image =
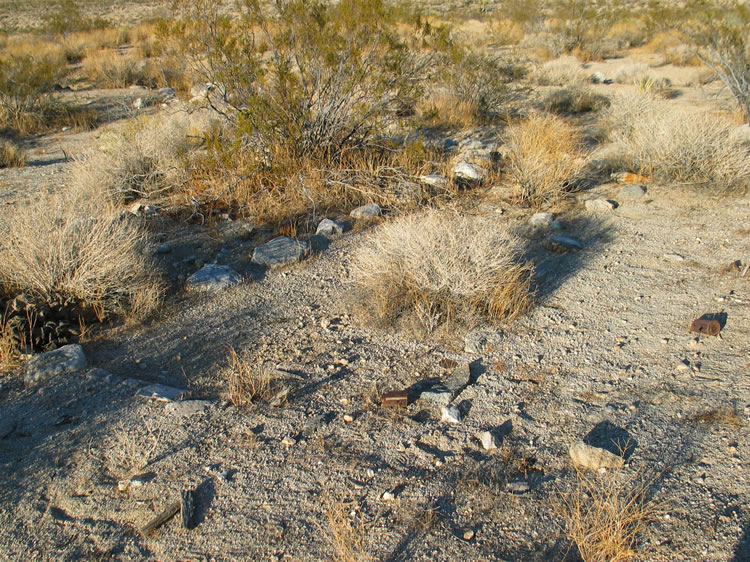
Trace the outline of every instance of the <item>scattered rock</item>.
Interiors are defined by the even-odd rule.
[[[196,291],[213,292],[223,290],[236,285],[242,281],[242,277],[230,267],[216,264],[206,264],[198,271],[187,278],[186,285],[187,289]]]
[[[568,249],[582,250],[584,248],[583,244],[579,241],[573,238],[565,236],[559,235],[554,235],[550,237],[550,241],[553,243]]]
[[[582,439],[572,444],[569,449],[569,454],[573,463],[579,466],[593,470],[598,470],[602,468],[621,468],[624,463],[624,459],[620,456],[614,454],[602,448],[587,445]]]
[[[447,406],[451,402],[453,395],[445,385],[441,384],[437,384],[421,392],[420,399],[431,403],[436,406]]]
[[[380,216],[382,212],[381,207],[375,203],[371,203],[366,205],[358,207],[351,211],[350,216],[356,219],[369,218]]]
[[[191,97],[194,99],[199,98],[203,98],[207,97],[209,93],[214,87],[210,82],[205,84],[198,84],[193,86],[190,91]]]
[[[682,255],[674,253],[668,253],[663,255],[664,259],[670,262],[676,263],[684,261],[685,258]]]
[[[445,383],[445,385],[455,399],[470,383],[471,375],[470,366],[468,362],[464,362],[458,364],[453,370],[452,375]]]
[[[496,449],[497,447],[493,434],[489,431],[485,431],[476,435],[476,437],[480,442],[485,450],[489,450]]]
[[[461,414],[457,408],[448,406],[441,407],[441,422],[450,423],[460,423],[461,419]]]
[[[507,490],[513,493],[520,494],[527,492],[530,488],[529,484],[525,481],[516,481],[512,482],[508,482],[506,486]]]
[[[584,204],[587,211],[600,212],[604,213],[608,212],[612,212],[617,206],[616,202],[602,198],[598,198],[596,199],[586,200]]]
[[[252,257],[252,262],[266,267],[273,268],[298,262],[308,254],[310,249],[310,245],[308,241],[296,240],[286,236],[280,236],[268,242],[255,248]]]
[[[462,160],[461,162],[457,163],[454,169],[455,176],[460,179],[472,182],[481,182],[486,178],[487,174],[487,170],[486,170],[480,166]]]
[[[169,402],[165,407],[165,411],[170,414],[180,417],[186,417],[202,413],[211,405],[211,402],[207,400],[188,400],[186,401]]]
[[[323,219],[318,225],[316,231],[316,235],[330,236],[329,237],[343,234],[345,229],[345,225],[341,222],[329,219]]]
[[[553,213],[547,212],[538,212],[530,217],[529,222],[532,226],[541,227],[548,227],[554,222],[555,216]]]
[[[625,199],[635,199],[640,198],[646,195],[647,191],[646,187],[642,185],[637,184],[635,185],[627,185],[620,189],[618,193],[618,197]]]
[[[24,381],[26,385],[39,384],[54,376],[71,373],[84,369],[87,365],[87,359],[81,346],[77,344],[71,344],[60,347],[59,349],[36,356],[26,363]]]
[[[450,181],[447,177],[441,175],[435,174],[429,174],[421,176],[420,180],[424,183],[431,186],[439,188],[443,188],[447,187]]]
[[[136,393],[136,397],[164,402],[169,402],[181,400],[183,397],[187,395],[187,390],[171,387],[157,383],[142,388]]]
[[[395,499],[395,495],[391,492],[389,491],[387,491],[383,493],[382,498],[385,501],[391,501]]]
[[[109,371],[99,368],[95,368],[89,370],[86,375],[89,380],[96,381],[101,381],[111,383],[120,379],[118,377]]]

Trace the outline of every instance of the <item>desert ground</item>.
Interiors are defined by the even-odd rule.
[[[178,18],[174,6],[132,1],[120,3],[0,4],[6,66],[29,40],[37,52],[85,41],[50,94],[67,112],[51,125],[6,125],[3,137],[23,159],[0,169],[0,279],[3,304],[0,388],[0,560],[750,560],[750,271],[750,125],[723,82],[693,55],[699,48],[649,29],[639,41],[605,38],[606,49],[554,50],[546,29],[506,17],[516,3],[426,2],[420,20],[446,26],[457,45],[520,69],[504,82],[503,115],[487,117],[439,81],[453,66],[431,75],[415,111],[376,135],[400,160],[361,160],[362,170],[306,162],[282,177],[305,189],[296,195],[273,184],[281,153],[265,168],[243,152],[212,152],[212,138],[245,148],[266,132],[260,126],[234,138],[234,107],[179,63],[184,57],[154,40],[156,18]],[[565,138],[543,150],[559,159],[532,161],[521,127],[544,118],[541,135],[560,127]],[[55,15],[75,4],[89,18],[106,18],[114,32],[63,29]],[[102,50],[145,62],[120,82],[103,66],[86,65]],[[146,168],[126,167],[122,155],[135,148],[148,152]],[[695,124],[705,124],[693,144],[669,153],[670,139],[690,138]],[[282,236],[290,243],[264,262],[263,249]],[[67,270],[49,273],[57,256],[73,252]],[[539,187],[562,161],[568,174]],[[483,302],[484,276],[500,280]],[[175,74],[147,70],[162,63]],[[426,288],[439,277],[440,291]]]

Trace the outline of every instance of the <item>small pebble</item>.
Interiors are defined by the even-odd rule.
[[[348,423],[350,423],[354,421],[354,417],[353,416],[349,414],[345,414],[343,417],[343,420]]]
[[[475,532],[473,530],[469,529],[470,530],[466,530],[463,534],[463,539],[467,541],[471,541],[474,537],[475,536]]]
[[[383,493],[382,498],[385,501],[391,501],[395,499],[395,497],[393,493],[389,491],[387,491]]]
[[[284,445],[288,446],[292,446],[296,444],[296,440],[289,436],[287,436],[282,439],[281,443]]]

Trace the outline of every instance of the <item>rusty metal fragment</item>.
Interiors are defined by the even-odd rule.
[[[384,393],[381,399],[381,406],[385,407],[406,408],[408,404],[408,396],[407,391],[403,390],[399,391],[393,391]]]
[[[703,318],[699,318],[692,321],[690,328],[690,331],[702,334],[714,336],[718,335],[721,330],[721,324],[716,320],[712,320]]]

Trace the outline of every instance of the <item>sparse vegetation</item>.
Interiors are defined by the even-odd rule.
[[[589,473],[577,472],[577,480],[571,491],[559,493],[559,502],[553,507],[563,521],[566,536],[576,547],[580,556],[585,562],[626,561],[649,555],[639,543],[640,536],[662,513],[664,504],[651,498],[649,482],[641,482],[637,475],[629,478],[622,470],[602,473]]]
[[[365,544],[366,532],[363,517],[358,505],[355,500],[348,498],[336,497],[331,493],[324,495],[324,500],[329,527],[329,541],[333,549],[333,559],[339,562],[367,562],[374,559],[367,553]]]
[[[550,112],[563,115],[567,114],[572,115],[601,110],[609,105],[609,100],[606,96],[594,92],[591,88],[583,86],[572,86],[570,87],[556,90],[551,93],[545,98],[544,103],[546,110]]]
[[[9,140],[0,140],[0,168],[15,167],[21,167],[25,165],[25,154],[23,150],[19,148],[16,144]]]
[[[504,228],[488,218],[464,217],[437,211],[429,211],[418,215],[400,218],[374,234],[370,244],[361,250],[355,260],[355,278],[366,316],[381,324],[410,326],[418,333],[427,334],[469,324],[480,315],[494,322],[511,321],[531,306],[530,281],[531,266],[521,260],[522,249],[518,240]],[[466,240],[471,240],[472,244],[467,246]]]
[[[246,406],[255,401],[266,401],[272,398],[271,377],[264,368],[262,362],[258,361],[253,364],[245,357],[241,357],[232,346],[229,351],[229,364],[226,370],[225,376],[227,383],[226,397],[236,407]]]
[[[578,130],[560,118],[552,115],[536,114],[525,120],[511,125],[506,132],[506,143],[507,147],[506,168],[518,198],[537,206],[559,199],[565,192],[573,189],[576,181],[580,178],[585,166],[587,156]]]

